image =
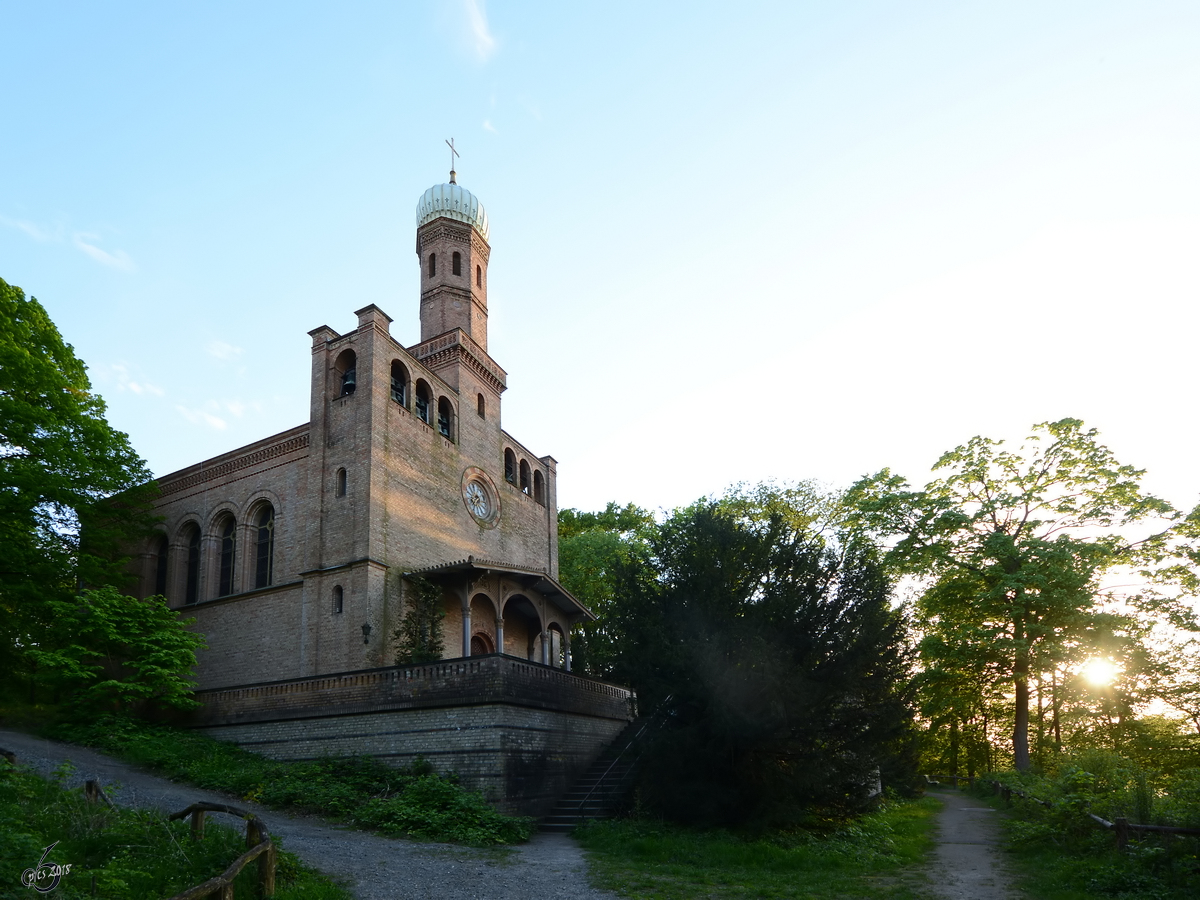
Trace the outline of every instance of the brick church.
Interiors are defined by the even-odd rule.
[[[570,628],[594,615],[557,582],[556,462],[534,453],[501,428],[506,373],[487,351],[489,220],[480,201],[457,183],[453,170],[449,182],[427,189],[417,205],[416,249],[421,272],[421,342],[405,348],[388,333],[392,319],[374,303],[357,310],[358,327],[344,335],[325,325],[313,329],[310,421],[159,479],[161,531],[137,561],[142,596],[161,593],[205,634],[209,648],[199,653],[197,725],[211,734],[284,759],[364,753],[401,765],[419,755],[481,790],[503,809],[536,813],[543,809],[632,717],[633,697],[627,689],[571,674]],[[404,616],[415,575],[437,584],[442,593],[445,658],[441,663],[398,667],[392,635]]]

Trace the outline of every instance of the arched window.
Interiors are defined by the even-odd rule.
[[[275,514],[271,504],[264,504],[255,519],[256,535],[256,554],[255,587],[260,588],[270,586],[273,582],[273,558]]]
[[[165,535],[161,535],[156,538],[154,545],[155,563],[155,573],[153,594],[165,597],[167,589],[167,572],[169,543]]]
[[[348,396],[354,393],[356,386],[356,353],[352,350],[346,349],[336,358],[335,369],[338,378],[339,396]]]
[[[398,361],[392,361],[391,366],[391,399],[402,406],[407,407],[408,381],[408,376],[404,366]]]
[[[522,492],[529,494],[531,490],[531,479],[530,468],[526,460],[522,459],[520,463],[519,473],[520,477],[520,482],[519,487]]]
[[[470,642],[470,655],[475,656],[489,654],[495,652],[490,636],[485,633],[480,632],[473,635]]]
[[[438,417],[437,424],[439,432],[448,439],[453,440],[453,408],[449,400],[442,396],[438,401]]]
[[[218,526],[220,539],[218,596],[225,596],[233,593],[234,587],[236,545],[236,522],[232,516],[226,516]]]
[[[416,384],[415,393],[415,410],[419,419],[427,424],[431,424],[430,417],[431,416],[430,407],[432,400],[432,394],[427,384],[422,380],[418,380]]]
[[[452,255],[452,274],[456,276],[461,276],[461,254],[455,250]]]
[[[341,614],[343,611],[343,597],[344,599],[343,588],[339,585],[333,587],[332,597],[333,603],[333,614]]]
[[[185,535],[186,545],[185,591],[185,604],[193,604],[199,601],[199,583],[201,548],[201,537],[199,528],[195,524],[189,525]]]
[[[477,413],[480,418],[485,418],[485,401],[484,397],[481,393],[477,395]]]
[[[347,492],[347,472],[345,468],[339,468],[336,473],[335,490],[335,496],[340,497],[345,497]]]
[[[482,273],[481,266],[477,265],[476,268],[476,283],[478,287],[482,287]]]
[[[431,253],[428,258],[428,274],[431,278],[436,275],[436,253]]]
[[[504,460],[505,480],[510,483],[516,484],[516,463],[515,456],[512,450],[506,448],[504,452]]]
[[[533,496],[536,502],[542,505],[546,505],[545,488],[545,482],[540,470],[535,470],[533,474]]]

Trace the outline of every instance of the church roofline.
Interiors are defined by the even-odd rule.
[[[457,572],[478,571],[523,576],[538,579],[528,587],[537,588],[561,609],[565,612],[582,612],[584,616],[593,621],[598,617],[545,570],[520,567],[505,563],[468,556],[466,559],[445,563],[419,570],[403,573],[407,576],[422,577]],[[567,603],[559,602],[559,597]]]

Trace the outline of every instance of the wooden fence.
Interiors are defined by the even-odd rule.
[[[1125,849],[1128,844],[1131,832],[1200,836],[1200,829],[1130,823],[1126,817],[1118,817],[1112,822],[1094,814],[1089,812],[1085,814],[1096,824],[1114,833],[1117,849]],[[1053,802],[1033,797],[1025,792],[989,778],[994,794],[1011,804],[1012,796],[1053,809]],[[952,782],[957,787],[959,776],[925,775],[927,784],[940,784],[939,778]],[[970,783],[975,782],[972,776]]]
[[[169,822],[191,816],[191,832],[193,840],[203,839],[206,812],[218,812],[233,815],[245,820],[247,824],[246,837],[247,851],[237,858],[222,874],[174,896],[169,900],[201,900],[214,896],[221,900],[234,900],[234,880],[251,861],[258,860],[258,895],[263,898],[273,897],[275,889],[276,851],[265,824],[252,813],[229,805],[199,802],[167,817]],[[89,803],[102,803],[110,807],[114,806],[97,780],[87,779],[84,786],[84,793]],[[15,753],[0,748],[0,757],[14,766],[17,761]]]

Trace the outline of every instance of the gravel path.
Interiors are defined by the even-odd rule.
[[[944,787],[930,792],[943,801],[943,808],[938,817],[937,845],[930,872],[934,893],[946,900],[1021,900],[1023,895],[1011,886],[1013,880],[1006,869],[999,849],[998,818],[1002,813],[957,790]]]
[[[238,805],[255,811],[286,847],[304,861],[349,886],[358,900],[524,900],[533,896],[570,900],[615,900],[617,895],[588,886],[583,851],[566,835],[538,834],[529,843],[510,850],[475,850],[448,845],[396,840],[335,825],[314,817],[296,816],[153,776],[97,752],[0,729],[0,748],[17,753],[18,762],[46,774],[68,759],[77,769],[70,783],[81,785],[86,778],[99,778],[111,798],[120,805],[157,808],[173,813],[201,800]]]

